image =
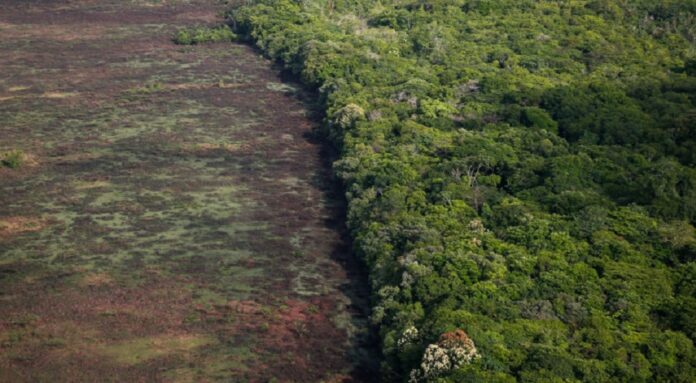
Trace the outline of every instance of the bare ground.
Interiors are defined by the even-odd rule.
[[[284,83],[270,63],[247,46],[226,44],[186,47],[173,45],[170,38],[177,27],[219,22],[220,5],[213,0],[175,1],[32,1],[4,0],[0,17],[0,152],[19,149],[32,160],[17,170],[0,168],[0,382],[164,381],[169,382],[247,381],[252,382],[369,382],[373,358],[367,326],[367,285],[350,253],[341,222],[342,204],[332,187],[325,152],[312,132],[315,125],[304,102],[312,99],[293,84]]]

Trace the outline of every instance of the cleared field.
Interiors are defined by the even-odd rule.
[[[121,382],[289,381],[369,381],[370,340],[367,331],[367,285],[352,257],[342,224],[342,202],[333,189],[326,155],[313,133],[314,124],[302,90],[282,80],[269,62],[247,46],[222,44],[180,47],[170,41],[177,27],[218,23],[219,3],[212,1],[12,1],[3,2],[0,18],[0,152],[20,149],[24,158],[19,168],[0,167],[0,382],[116,381]]]

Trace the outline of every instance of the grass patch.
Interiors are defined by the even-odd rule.
[[[199,347],[211,344],[215,340],[202,336],[187,335],[183,336],[161,336],[140,338],[115,344],[107,345],[101,350],[102,354],[113,359],[120,364],[133,365],[147,361],[155,358],[183,352],[189,352]]]
[[[185,45],[193,45],[205,43],[222,42],[228,41],[229,42],[236,41],[238,37],[227,25],[210,28],[211,27],[199,27],[180,29],[174,36],[173,40],[176,44]]]
[[[4,236],[11,236],[23,233],[39,231],[47,225],[46,221],[39,217],[14,216],[12,217],[5,217],[0,219],[0,239]]]
[[[131,90],[131,93],[147,94],[161,91],[165,88],[161,82],[154,82],[152,83],[148,83],[140,87]]]
[[[20,150],[13,150],[8,152],[1,154],[0,157],[0,165],[7,168],[16,169],[20,167],[23,163],[25,159],[25,154]]]

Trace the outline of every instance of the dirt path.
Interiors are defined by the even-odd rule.
[[[170,43],[174,29],[188,25],[217,23],[220,4],[212,0],[83,0],[45,1],[3,0],[0,11],[0,151],[22,149],[26,161],[20,169],[0,168],[0,382],[216,382],[368,382],[364,364],[369,358],[366,318],[366,291],[342,234],[340,201],[332,194],[320,145],[312,139],[313,124],[302,101],[303,93],[280,79],[269,63],[247,46],[224,44],[184,47]]]

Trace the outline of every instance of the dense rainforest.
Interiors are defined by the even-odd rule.
[[[326,114],[324,131],[341,153],[333,168],[344,184],[348,203],[348,222],[356,253],[369,268],[373,300],[372,322],[379,330],[383,359],[380,373],[385,382],[692,382],[696,374],[696,94],[696,0],[260,0],[237,6],[229,15],[236,33],[251,41],[316,90]]]

